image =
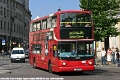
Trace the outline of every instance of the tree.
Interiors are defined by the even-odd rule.
[[[94,33],[96,42],[97,41],[101,40],[103,38],[108,38],[110,36],[115,36],[119,35],[119,33],[118,29],[114,27],[118,22],[118,18],[115,18],[116,14],[117,15],[120,5],[119,7],[120,3],[120,0],[80,0],[80,8],[90,10],[92,11],[92,18],[94,22],[94,26],[95,30]],[[98,31],[98,28],[102,28],[100,29]]]

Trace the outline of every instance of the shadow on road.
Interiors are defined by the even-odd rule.
[[[53,74],[60,76],[84,76],[88,75],[89,76],[94,75],[98,75],[107,74],[108,72],[108,70],[98,69],[93,70],[95,71],[86,71],[82,73],[83,72],[64,72],[58,73],[54,72]],[[48,70],[43,69],[39,68],[34,68],[36,69],[44,71],[49,73]],[[51,74],[51,73],[50,72],[50,74]]]
[[[106,73],[109,71],[107,70],[97,69],[93,71],[86,71],[82,73],[83,72],[71,72],[59,73],[55,73],[56,75],[63,76],[84,76],[88,75],[89,76],[93,75],[97,75],[101,74]]]
[[[120,74],[120,72],[111,71],[100,69],[96,69],[93,71],[87,71],[82,73],[80,72],[75,72],[61,73],[55,73],[56,75],[63,76],[86,76],[97,75],[108,76],[112,76],[116,74]]]

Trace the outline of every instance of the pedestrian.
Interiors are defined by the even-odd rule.
[[[110,47],[107,51],[107,60],[108,64],[111,64],[111,59],[112,51]]]
[[[115,64],[116,63],[115,58],[115,54],[116,48],[112,47],[112,63]]]
[[[119,66],[120,65],[119,62],[119,55],[120,57],[119,53],[119,49],[117,47],[116,49],[116,61],[117,65],[115,66]]]
[[[101,66],[105,65],[106,67],[106,52],[104,48],[103,47],[101,53],[102,61],[102,65]]]
[[[3,57],[4,59],[4,52],[3,48],[1,52]]]
[[[9,49],[7,53],[8,57],[9,58],[10,58],[11,52]]]

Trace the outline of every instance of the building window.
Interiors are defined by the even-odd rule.
[[[18,13],[16,13],[16,18],[18,18]]]
[[[13,1],[13,7],[15,7],[15,3]]]
[[[7,4],[9,4],[9,0],[5,0],[7,1]]]
[[[6,17],[6,9],[4,7],[4,17]]]
[[[2,29],[2,19],[1,21],[1,31]]]
[[[4,30],[6,30],[6,21],[4,21]]]
[[[15,18],[16,16],[14,11],[14,13]]]
[[[18,4],[16,4],[16,9],[18,6]]]
[[[1,6],[0,13],[2,16],[2,8]]]
[[[7,8],[7,17],[9,17],[9,10]]]
[[[17,34],[18,32],[18,23],[17,25]]]
[[[8,32],[10,28],[9,23],[8,21]]]
[[[10,14],[12,17],[12,11],[10,9]]]
[[[14,25],[14,33],[15,31],[15,23]]]
[[[4,0],[4,4],[5,2],[7,0]]]
[[[19,26],[19,32],[18,33],[22,32],[21,31],[20,24]]]

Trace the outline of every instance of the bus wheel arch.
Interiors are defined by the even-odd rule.
[[[52,68],[52,64],[50,59],[48,62],[48,69],[49,73],[53,73]]]

